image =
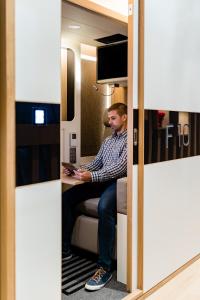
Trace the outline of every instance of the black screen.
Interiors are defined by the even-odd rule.
[[[124,42],[110,45],[97,48],[97,81],[101,80],[110,79],[114,79],[123,77],[127,77],[127,41]]]

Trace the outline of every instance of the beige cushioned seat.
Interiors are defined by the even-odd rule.
[[[90,251],[94,253],[98,253],[98,206],[99,198],[92,198],[80,203],[77,207],[78,213],[79,215],[77,219],[73,230],[72,241],[73,245],[86,250]],[[123,214],[127,214],[127,178],[125,177],[117,180],[117,213]],[[114,256],[116,258],[116,250]]]
[[[77,206],[77,209],[78,213],[85,214],[83,215],[90,216],[96,218],[98,218],[98,206],[99,198],[92,198],[90,199],[89,199],[81,203]]]

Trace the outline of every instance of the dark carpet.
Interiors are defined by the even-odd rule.
[[[105,287],[98,291],[92,292],[84,290],[85,283],[94,273],[96,270],[96,266],[97,256],[87,252],[81,251],[74,251],[73,257],[67,261],[63,256],[62,265],[62,300],[107,300],[115,299],[116,300],[120,300],[124,298],[128,294],[126,291],[126,286],[116,280],[116,271],[113,272],[113,278]]]

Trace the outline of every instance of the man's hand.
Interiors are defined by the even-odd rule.
[[[71,177],[78,179],[82,181],[88,182],[91,181],[92,177],[91,178],[91,173],[89,171],[83,170],[78,170],[73,172],[75,173],[73,174],[76,174]]]
[[[68,169],[64,167],[63,168],[63,173],[68,176],[71,176],[72,172]]]

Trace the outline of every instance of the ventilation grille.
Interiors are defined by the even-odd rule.
[[[115,34],[113,35],[97,39],[94,39],[98,42],[105,44],[109,44],[118,42],[123,41],[128,39],[127,36],[120,34]]]

